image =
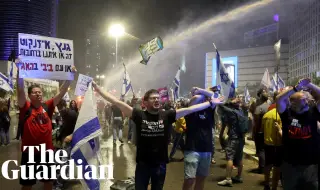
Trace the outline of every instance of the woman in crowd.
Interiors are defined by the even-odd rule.
[[[9,130],[11,118],[10,119],[8,104],[7,100],[0,98],[0,146],[3,145],[7,145],[10,143],[9,136]]]
[[[69,105],[69,108],[77,112],[78,114],[79,108],[78,110],[77,102],[74,100],[72,100]]]

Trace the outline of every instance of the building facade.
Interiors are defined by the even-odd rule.
[[[0,21],[0,61],[8,60],[10,54],[12,50],[16,50],[17,53],[18,45],[18,33],[24,33],[54,37],[56,37],[57,20],[59,0],[0,0],[0,10],[1,14]]]
[[[100,45],[101,41],[101,37],[98,31],[89,29],[86,33],[86,43],[85,63],[85,71],[86,75],[93,77],[96,77],[100,75],[101,69],[101,49]]]
[[[235,83],[235,87],[241,90],[247,85],[252,86],[259,84],[261,81],[266,68],[268,69],[270,75],[274,74],[276,70],[276,58],[275,51],[273,46],[264,46],[266,47],[261,47],[241,49],[235,50],[223,51],[219,51],[221,58],[225,65],[228,72],[232,79]],[[206,54],[206,58],[205,85],[206,88],[216,85],[216,52],[211,52]],[[280,65],[279,74],[284,81],[287,81],[288,77],[288,45],[281,44],[281,58]]]
[[[308,77],[312,78],[312,75],[320,71],[320,0],[305,0],[303,4],[305,6],[296,6],[293,15],[295,16],[293,24],[291,25],[289,39],[289,78],[292,79],[297,78]]]

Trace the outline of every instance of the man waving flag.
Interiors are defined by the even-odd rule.
[[[99,141],[99,136],[102,135],[102,131],[100,125],[97,115],[97,110],[96,106],[97,104],[92,88],[92,83],[90,83],[87,91],[85,94],[82,106],[80,110],[79,114],[74,131],[72,136],[71,147],[71,156],[75,161],[82,160],[82,163],[80,164],[76,162],[77,164],[82,166],[83,173],[94,172],[100,172],[95,170],[90,166],[97,166],[94,168],[98,168],[100,164],[100,155],[99,148],[100,150]],[[96,179],[85,179],[85,176],[80,176],[84,178],[81,182],[85,189],[96,190],[100,189],[100,182]]]
[[[216,55],[217,73],[217,85],[220,85],[221,87],[221,95],[222,95],[227,98],[226,99],[235,97],[235,87],[234,82],[229,75],[222,61],[219,53],[216,47]]]

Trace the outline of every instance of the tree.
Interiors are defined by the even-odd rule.
[[[298,83],[299,79],[300,78],[295,77],[293,78],[292,78],[288,81],[287,86],[294,86]]]
[[[312,83],[318,86],[320,86],[320,77],[317,77],[315,72],[314,74],[313,72],[312,77]]]

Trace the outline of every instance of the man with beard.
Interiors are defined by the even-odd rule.
[[[318,190],[318,164],[319,160],[318,156],[319,146],[319,139],[320,129],[317,125],[317,120],[319,120],[320,104],[320,88],[310,82],[310,79],[301,79],[297,85],[283,92],[277,96],[277,108],[281,118],[283,127],[281,131],[282,135],[283,151],[284,149],[283,158],[284,162],[281,169],[283,180],[283,186],[284,190],[296,190],[301,189],[314,190]],[[308,103],[307,96],[300,90],[307,88],[312,91],[317,101],[316,105],[309,105]],[[289,105],[286,103],[289,98]]]
[[[214,107],[208,107],[208,108],[194,113],[189,115],[185,117],[187,127],[186,128],[186,136],[184,158],[185,165],[184,172],[185,179],[183,185],[183,190],[188,190],[192,189],[193,184],[195,186],[194,189],[200,190],[204,189],[205,178],[209,175],[213,147],[212,138],[212,133],[214,122]],[[214,92],[199,88],[194,87],[192,91],[193,96],[189,102],[189,106],[197,105],[202,104],[209,98],[214,97]]]
[[[248,112],[247,108],[241,106],[241,98],[234,98],[225,106],[219,106],[220,113],[225,116],[223,118],[225,124],[228,128],[228,140],[225,151],[226,151],[227,166],[226,167],[226,179],[219,182],[218,181],[218,185],[223,186],[231,186],[235,183],[244,183],[241,177],[243,168],[243,161],[242,163],[243,155],[243,150],[245,142],[245,134],[248,128]],[[231,177],[234,164],[238,170],[237,176],[233,178]]]
[[[116,106],[128,117],[132,117],[132,119],[136,125],[137,142],[136,157],[135,185],[135,189],[140,190],[147,190],[150,178],[151,178],[151,183],[152,189],[161,190],[164,184],[166,172],[166,165],[168,162],[168,142],[169,128],[176,119],[183,117],[194,112],[209,108],[221,103],[219,99],[211,99],[211,100],[198,105],[193,106],[176,110],[172,110],[162,111],[160,108],[160,96],[157,90],[153,89],[146,92],[144,96],[144,104],[147,110],[145,111],[134,109],[128,105],[106,92],[102,92],[100,87],[97,86],[95,82],[93,82],[93,86],[95,89],[102,97]]]

